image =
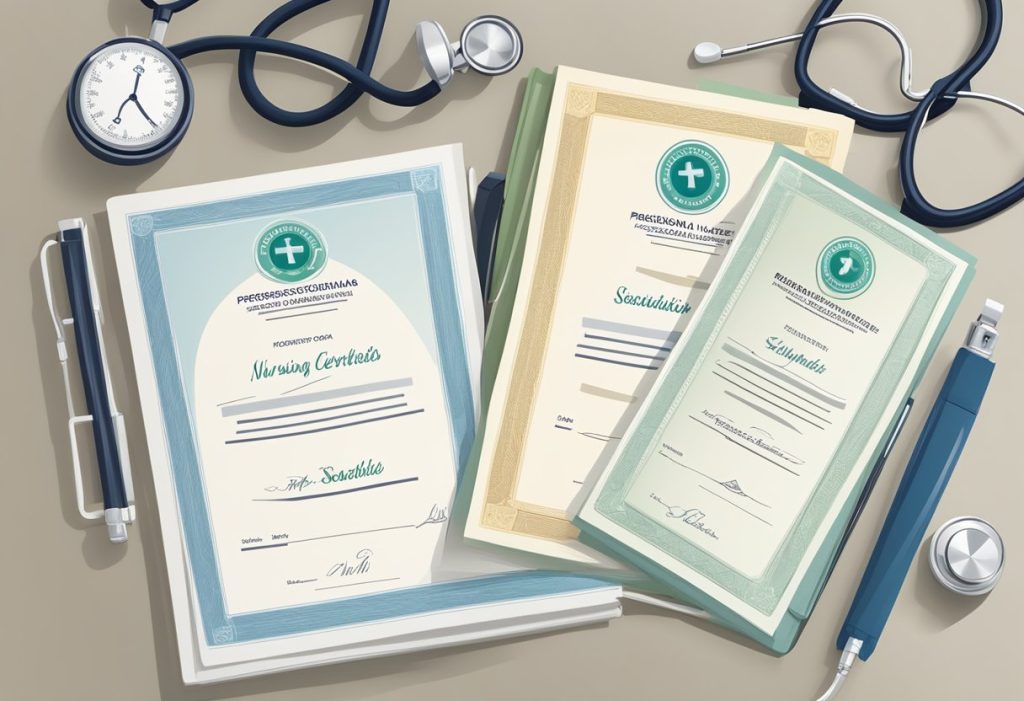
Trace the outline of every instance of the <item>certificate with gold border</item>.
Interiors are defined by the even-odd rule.
[[[480,462],[465,531],[467,537],[533,553],[603,567],[617,567],[612,560],[578,543],[567,513],[589,473],[604,466],[703,297],[737,229],[746,194],[778,142],[837,170],[843,167],[854,127],[849,119],[824,112],[649,83],[560,66],[549,113],[519,286],[484,431]]]

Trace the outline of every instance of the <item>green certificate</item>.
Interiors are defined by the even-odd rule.
[[[769,635],[776,629],[848,498],[861,487],[893,420],[903,407],[971,274],[973,260],[880,204],[835,173],[778,146],[762,174],[763,184],[711,290],[605,471],[592,477],[577,523],[587,535],[726,619],[733,613]]]

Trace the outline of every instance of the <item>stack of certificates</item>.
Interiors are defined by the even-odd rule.
[[[889,437],[971,276],[974,261],[840,176],[854,125],[844,117],[769,101],[668,87],[560,67],[555,77],[535,71],[526,90],[525,127],[544,132],[527,155],[514,153],[509,175],[527,172],[533,191],[527,217],[501,237],[514,234],[522,271],[499,290],[484,360],[500,356],[463,506],[466,537],[527,553],[524,562],[598,572],[633,589],[670,595],[781,654],[791,648],[822,589]]]
[[[970,277],[973,262],[839,176],[853,127],[846,118],[743,97],[679,89],[560,68],[557,77],[534,71],[528,84],[510,163],[486,339],[471,239],[461,151],[457,146],[110,200],[109,215],[145,421],[184,679],[201,682],[600,622],[618,615],[624,586],[690,606],[780,652],[790,649],[821,590],[880,454]]]

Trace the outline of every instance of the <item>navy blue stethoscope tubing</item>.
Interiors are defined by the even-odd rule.
[[[955,209],[942,209],[931,204],[923,194],[916,180],[914,161],[917,140],[933,106],[953,101],[945,97],[958,90],[983,67],[995,50],[1002,27],[1002,6],[1000,0],[985,0],[986,20],[985,31],[974,54],[955,75],[947,77],[935,83],[914,111],[901,145],[899,164],[899,171],[904,193],[904,201],[901,209],[904,214],[927,226],[946,227],[957,227],[970,225],[1001,212],[1024,198],[1024,179],[979,203]]]
[[[871,112],[842,100],[819,87],[810,76],[808,67],[811,53],[820,28],[820,22],[834,14],[843,0],[823,0],[812,15],[799,42],[795,59],[795,76],[799,89],[799,104],[804,107],[820,109],[844,115],[854,120],[860,127],[880,132],[901,132],[906,131],[918,108],[901,113],[884,115]],[[934,118],[949,110],[955,103],[956,99],[947,99],[938,104],[928,117]],[[957,89],[970,90],[968,79],[957,81]],[[963,68],[942,79],[959,78],[963,77]],[[987,5],[999,5],[998,0],[984,0]],[[994,43],[985,58],[994,51]],[[988,33],[989,22],[984,33]],[[1001,18],[1001,5],[998,9]]]
[[[944,228],[970,225],[1000,212],[1024,198],[1024,180],[977,204],[955,209],[943,209],[935,206],[926,199],[917,182],[914,161],[917,141],[926,122],[948,111],[958,101],[954,93],[971,90],[970,81],[981,69],[996,50],[1002,29],[1003,15],[1001,0],[983,0],[983,26],[974,50],[962,66],[934,83],[924,98],[911,110],[900,114],[880,115],[855,106],[821,89],[811,78],[808,70],[809,58],[822,21],[837,10],[843,0],[823,0],[811,17],[798,47],[795,62],[795,75],[800,91],[799,101],[802,106],[826,110],[852,118],[861,127],[880,132],[904,132],[898,166],[904,197],[901,212],[925,225]]]
[[[271,103],[262,93],[255,78],[255,63],[257,52],[252,50],[244,50],[239,53],[238,68],[238,78],[243,95],[252,108],[263,117],[280,124],[300,126],[315,124],[329,119],[347,109],[363,94],[363,90],[351,82],[336,96],[320,107],[303,112],[285,110]],[[388,0],[373,0],[364,39],[355,67],[369,76],[374,64],[382,36],[389,3]],[[252,32],[252,36],[267,37],[284,23],[301,13],[328,0],[292,0],[267,16]]]
[[[898,165],[904,196],[901,212],[926,226],[939,227],[959,227],[971,225],[1003,211],[1024,198],[1024,179],[999,193],[979,203],[955,209],[943,209],[931,204],[923,194],[916,180],[914,162],[916,142],[926,118],[927,109],[939,100],[952,89],[951,83],[940,82],[935,85],[921,103],[903,139]]]
[[[239,50],[238,75],[241,91],[246,100],[257,113],[274,123],[291,127],[309,126],[329,120],[346,110],[364,93],[391,104],[408,107],[420,105],[440,93],[441,87],[433,80],[414,90],[398,90],[383,84],[370,76],[382,36],[389,0],[373,0],[367,28],[356,64],[321,51],[290,42],[270,38],[269,34],[294,17],[329,0],[290,0],[269,15],[248,35],[215,35],[188,40],[166,48],[180,60],[199,53],[218,50]],[[271,102],[260,89],[255,78],[255,61],[257,53],[269,53],[302,61],[328,70],[344,78],[349,84],[337,95],[319,107],[304,111],[292,111],[281,108]],[[149,0],[142,0],[147,7],[155,5],[154,18],[158,20],[163,13],[169,21],[170,14],[193,4],[198,0],[182,0],[161,6]]]

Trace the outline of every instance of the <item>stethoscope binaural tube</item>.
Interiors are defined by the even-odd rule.
[[[861,127],[880,132],[896,132],[905,131],[919,108],[896,114],[881,114],[870,111],[839,98],[818,86],[810,76],[808,68],[810,55],[819,31],[821,21],[831,16],[844,0],[823,0],[811,17],[798,45],[794,66],[796,81],[800,89],[799,104],[804,107],[821,109],[844,115],[854,120]],[[937,117],[950,109],[956,102],[955,97],[941,101],[928,115],[929,119]],[[984,0],[986,6],[998,5],[996,24],[1001,27],[1001,7],[998,0]],[[969,77],[956,81],[955,89],[970,90]],[[964,76],[963,67],[938,82]],[[987,36],[993,23],[989,18],[982,36]],[[994,51],[994,44],[985,59]]]
[[[910,49],[901,33],[893,24],[879,17],[858,13],[834,14],[843,0],[823,0],[815,10],[803,32],[724,49],[712,42],[699,43],[694,50],[694,58],[700,63],[711,63],[730,56],[798,40],[799,44],[795,61],[795,76],[800,89],[799,101],[802,106],[830,111],[854,119],[859,126],[876,131],[903,132],[898,168],[904,193],[903,213],[927,226],[940,227],[957,227],[972,224],[1001,212],[1024,198],[1024,180],[977,204],[956,209],[942,209],[931,204],[922,193],[916,180],[914,157],[918,138],[926,122],[947,111],[960,99],[979,99],[1006,107],[1024,116],[1024,106],[1003,98],[972,90],[969,83],[995,52],[1001,32],[1003,17],[1001,0],[981,0],[983,18],[977,42],[969,58],[956,70],[935,82],[928,91],[922,93],[912,90]],[[840,23],[862,21],[884,28],[898,41],[901,52],[901,92],[909,99],[917,102],[914,108],[902,114],[879,114],[860,107],[839,91],[824,91],[810,77],[808,70],[809,57],[818,33],[822,28]]]
[[[942,227],[956,227],[970,225],[1000,212],[1024,198],[1024,180],[981,202],[957,209],[942,209],[931,204],[925,197],[917,183],[914,163],[917,141],[925,123],[932,113],[955,100],[948,95],[969,89],[969,80],[977,74],[995,51],[1000,37],[1003,17],[1001,0],[984,0],[984,30],[972,55],[964,65],[954,74],[936,82],[915,109],[906,128],[900,151],[899,170],[904,197],[901,212],[927,226]],[[976,95],[981,98],[1019,109],[1003,100],[984,95]],[[961,97],[974,97],[969,94]]]
[[[1024,198],[1024,180],[979,203],[955,209],[943,209],[931,204],[923,194],[917,182],[914,162],[917,140],[928,117],[928,111],[936,102],[949,101],[945,96],[951,88],[951,81],[937,83],[916,109],[902,141],[898,164],[904,199],[901,210],[904,214],[926,226],[947,228],[965,226],[976,223],[1001,212]]]

